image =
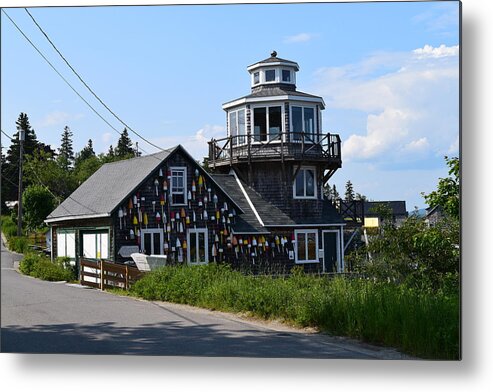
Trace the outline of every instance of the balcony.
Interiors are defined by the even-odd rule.
[[[220,139],[212,139],[209,143],[209,165],[212,169],[244,163],[265,162],[305,161],[325,163],[328,170],[335,170],[341,167],[341,141],[339,135],[329,133],[316,135],[303,133],[285,132],[271,136],[269,140],[261,140],[262,136],[252,134],[232,136]]]

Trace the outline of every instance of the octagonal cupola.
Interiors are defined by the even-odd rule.
[[[277,52],[273,51],[270,57],[254,64],[250,65],[247,69],[251,77],[251,82],[252,92],[256,92],[264,87],[280,87],[286,90],[296,90],[296,74],[299,70],[299,65],[295,62],[277,57]]]

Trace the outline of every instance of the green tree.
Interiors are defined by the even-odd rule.
[[[59,150],[58,159],[61,166],[63,168],[66,170],[73,168],[74,159],[73,142],[72,140],[73,134],[69,127],[66,125],[62,134],[61,142],[61,146]]]
[[[81,184],[103,165],[103,160],[96,156],[90,156],[90,157],[80,162],[76,167],[74,171],[74,175],[78,187]]]
[[[353,185],[349,179],[346,184],[345,193],[345,200],[348,201],[353,201],[355,197],[355,195]]]
[[[55,204],[55,198],[46,187],[38,185],[31,185],[24,190],[22,197],[24,214],[23,215],[26,228],[31,231],[35,230],[43,225],[44,220],[54,208]]]
[[[454,157],[450,158],[445,156],[446,163],[449,168],[449,177],[444,178],[440,178],[436,190],[427,195],[423,193],[423,197],[430,207],[440,206],[451,218],[459,219],[460,211],[460,161],[458,157]]]
[[[332,195],[333,199],[338,199],[340,196],[336,188],[336,186],[337,185],[333,184],[332,191]]]
[[[93,143],[91,139],[89,139],[87,144],[80,152],[76,154],[74,167],[76,168],[85,160],[95,156],[95,153],[93,147]]]
[[[115,149],[115,155],[121,158],[124,157],[135,156],[135,151],[132,146],[132,142],[128,134],[128,131],[125,127],[118,141],[117,145]]]
[[[4,179],[2,182],[1,197],[3,201],[13,200],[17,200],[18,196],[18,186],[17,188],[19,172],[20,152],[19,130],[23,130],[25,134],[25,138],[23,144],[23,151],[24,159],[38,149],[40,145],[37,139],[37,137],[29,122],[28,115],[21,112],[16,122],[17,131],[14,135],[11,141],[11,144],[3,161],[1,169]],[[23,185],[25,187],[31,184],[24,178]],[[45,146],[43,143],[43,149]]]
[[[36,151],[35,153],[27,157],[25,166],[24,167],[24,174],[29,183],[46,186],[58,198],[57,202],[61,202],[75,190],[78,185],[72,170],[66,170],[59,160],[42,151]]]

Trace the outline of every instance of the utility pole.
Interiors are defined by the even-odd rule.
[[[18,196],[18,213],[17,232],[17,236],[22,236],[22,215],[23,217],[22,210],[22,185],[23,163],[23,144],[25,137],[25,131],[19,127],[18,138],[19,136],[19,152],[20,150],[19,157],[19,173]]]

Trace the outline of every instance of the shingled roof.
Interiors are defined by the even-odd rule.
[[[175,147],[170,149],[153,154],[120,161],[105,164],[84,182],[45,219],[47,223],[54,222],[60,220],[101,217],[110,216],[113,210],[135,189],[174,151],[179,147]]]

